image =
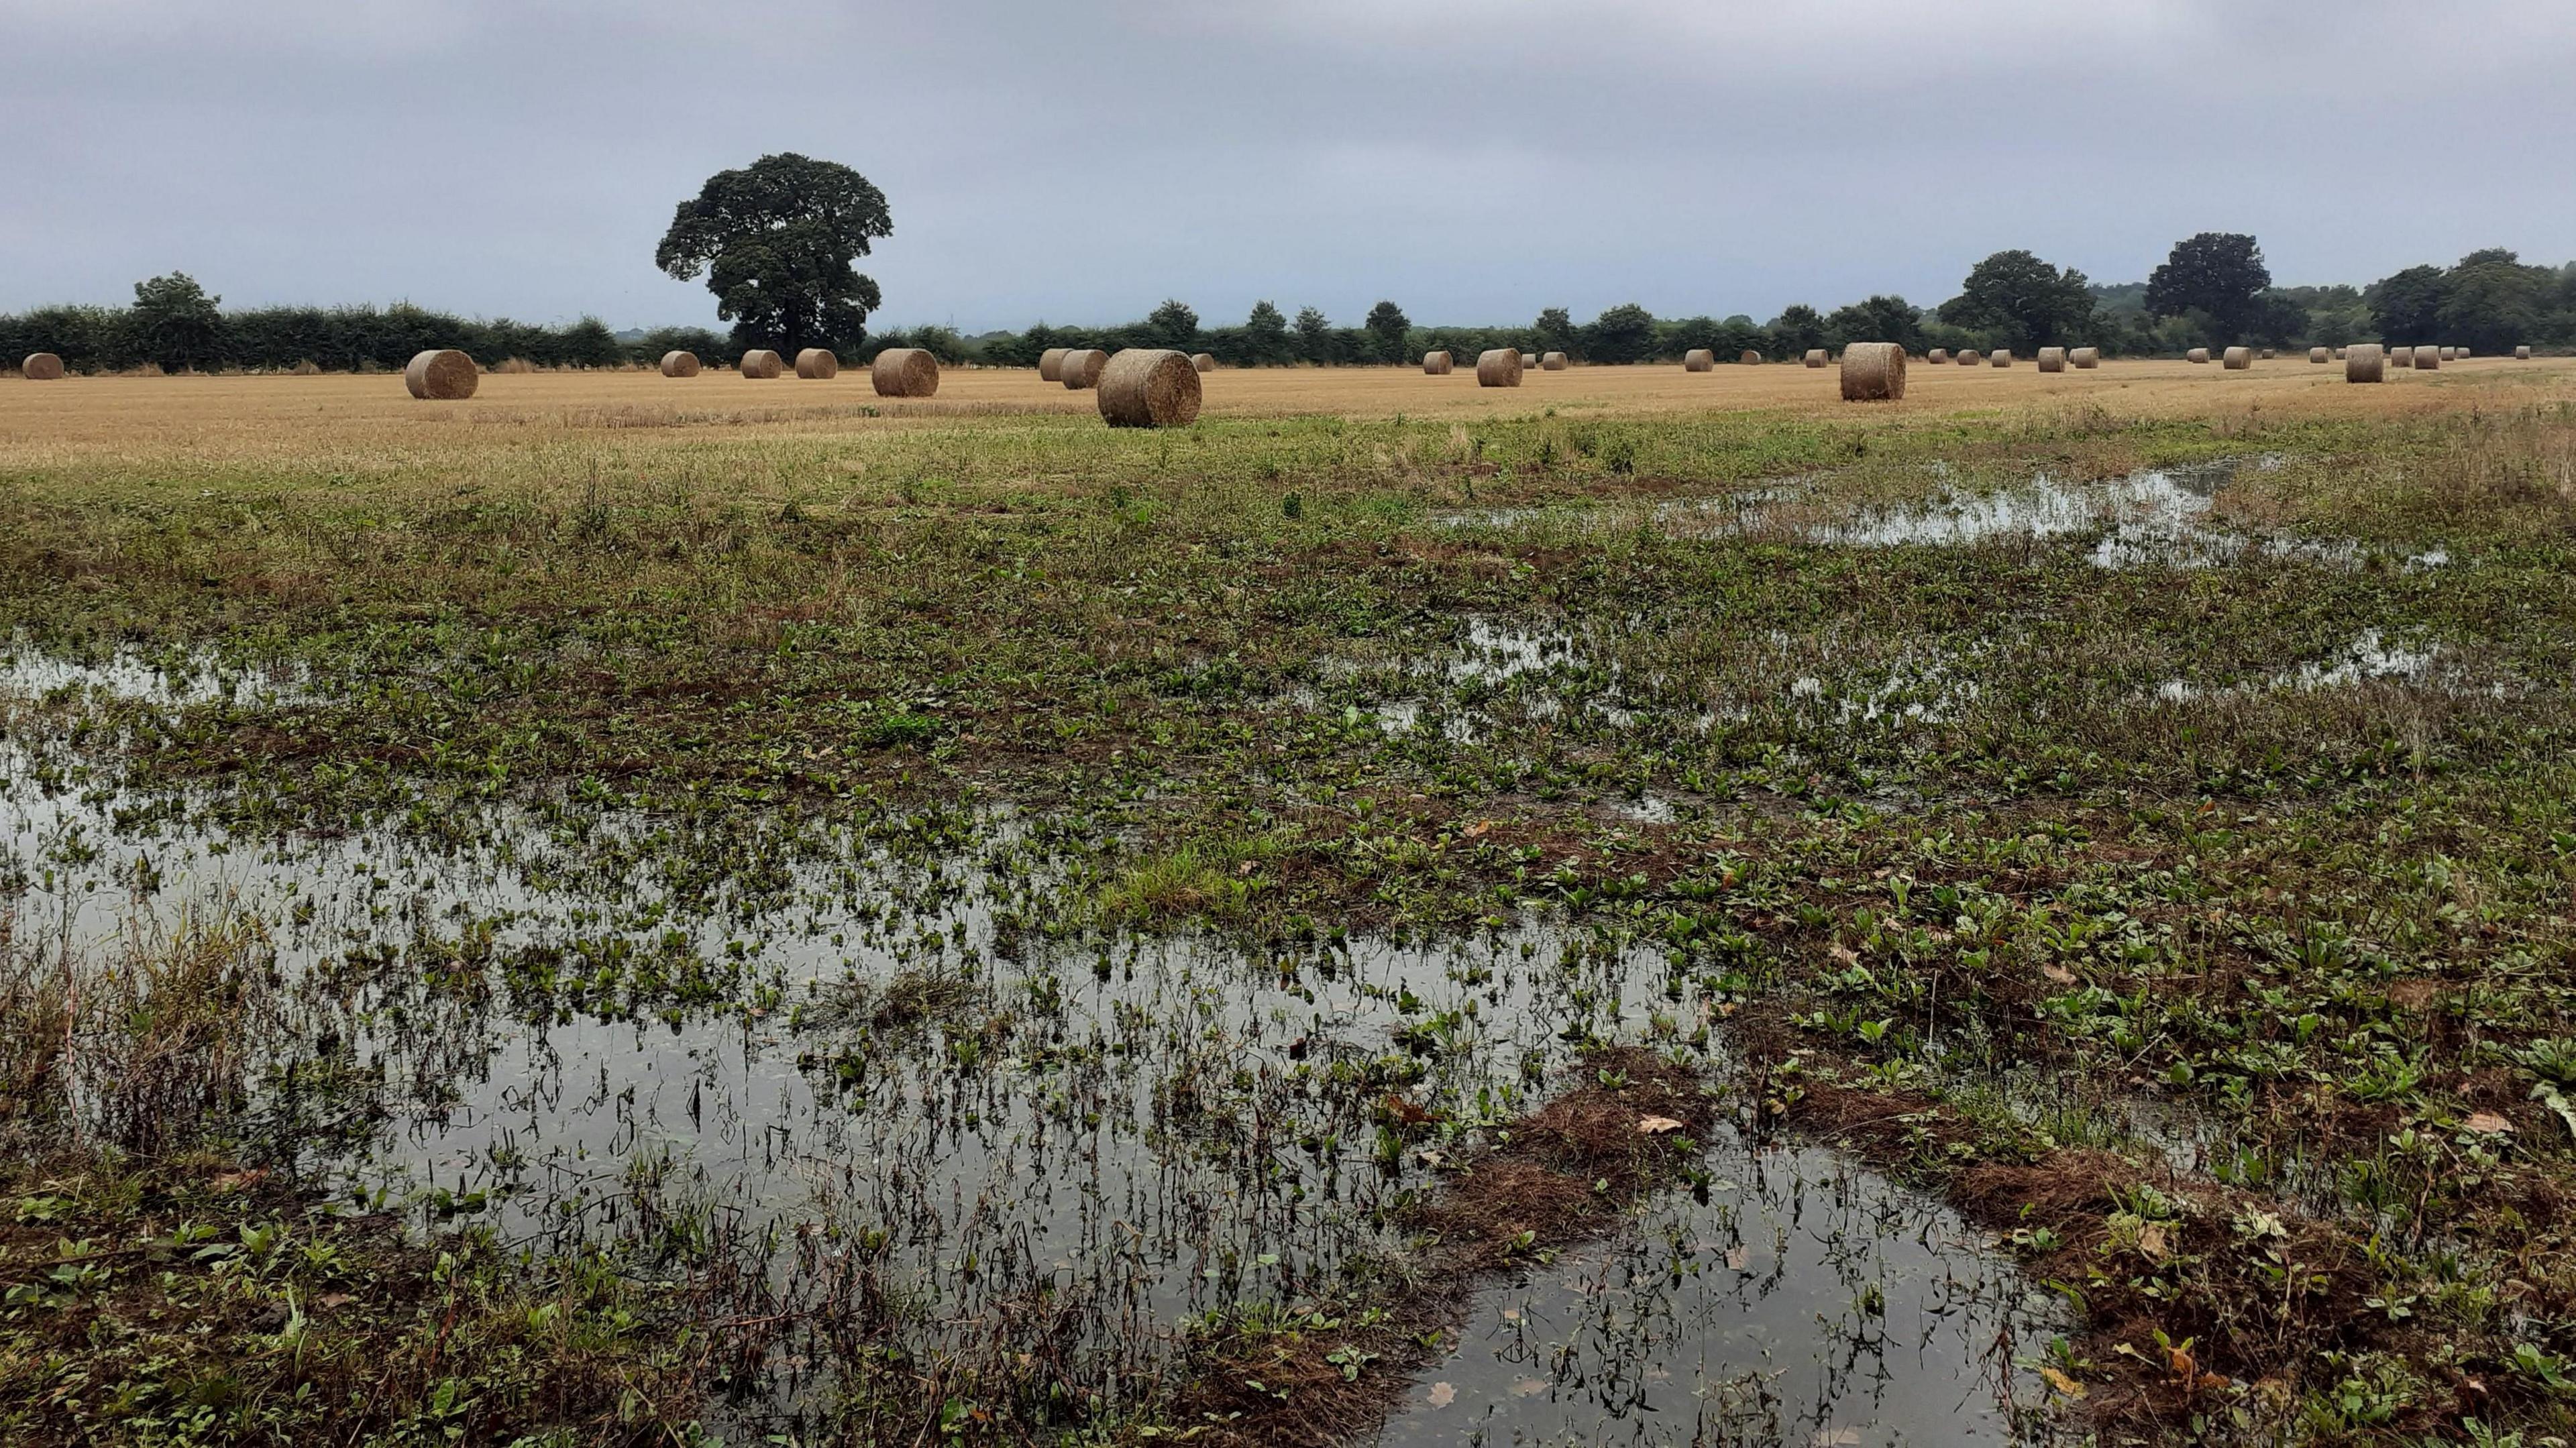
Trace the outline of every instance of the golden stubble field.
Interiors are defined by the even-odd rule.
[[[43,383],[0,379],[0,472],[35,472],[90,463],[131,468],[169,457],[200,468],[333,453],[522,447],[592,437],[617,439],[621,450],[756,438],[858,439],[890,429],[1096,415],[1095,397],[1041,381],[1031,369],[949,369],[934,400],[894,401],[875,397],[863,367],[829,381],[747,380],[727,370],[680,381],[644,370],[485,375],[475,398],[457,403],[412,400],[398,375],[102,377]],[[2430,373],[2398,372],[2376,387],[2346,384],[2341,366],[2285,357],[2239,373],[2176,361],[2108,361],[2098,371],[2043,374],[2025,361],[2006,369],[1915,363],[1901,404],[1843,404],[1834,368],[1726,365],[1699,375],[1668,365],[1532,371],[1520,389],[1481,389],[1467,372],[1432,378],[1411,367],[1222,370],[1204,377],[1206,419],[1339,416],[1356,421],[1535,417],[1673,419],[1732,413],[1881,420],[2029,413],[2038,419],[2096,407],[2115,419],[2194,416],[2341,417],[2449,410],[2473,393],[2502,405],[2576,400],[2576,359],[2477,359]]]

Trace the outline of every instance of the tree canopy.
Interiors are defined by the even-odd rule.
[[[1784,309],[1770,325],[1777,350],[1785,354],[1800,354],[1826,345],[1826,326],[1824,317],[1813,307],[1805,304],[1794,304]]]
[[[1375,342],[1376,360],[1390,363],[1402,361],[1405,356],[1411,323],[1396,303],[1382,300],[1371,309],[1362,326]]]
[[[655,254],[656,265],[678,280],[705,275],[721,318],[734,322],[737,341],[789,353],[813,345],[855,352],[865,336],[865,320],[882,302],[877,283],[855,269],[855,259],[868,254],[873,240],[891,236],[891,220],[885,196],[854,169],[792,153],[780,153],[709,178],[697,196],[681,203]]]
[[[2025,249],[1995,253],[1974,266],[1963,283],[1961,295],[1942,306],[1941,317],[1954,325],[1990,333],[2015,350],[2027,351],[2038,346],[2080,341],[2093,320],[2094,306],[2084,274],[2074,268],[2056,268]]]
[[[1627,303],[1606,308],[1583,333],[1588,359],[1606,363],[1629,363],[1642,361],[1653,355],[1657,343],[1655,319],[1641,304]]]
[[[2180,317],[2197,312],[2207,317],[2215,334],[2207,340],[2223,343],[2239,342],[2261,330],[2264,309],[2261,298],[2273,281],[2254,236],[2244,234],[2204,232],[2178,242],[2149,278],[2144,301],[2146,312],[2155,317]]]
[[[130,317],[133,347],[143,358],[166,369],[213,367],[223,360],[223,321],[219,297],[210,295],[188,274],[176,272],[136,283]]]
[[[1196,351],[1199,343],[1199,318],[1194,309],[1177,299],[1170,299],[1158,306],[1147,318],[1143,329],[1147,339],[1157,346],[1186,351]]]
[[[1912,353],[1924,350],[1921,312],[1900,296],[1881,294],[1838,308],[1825,319],[1825,344],[1839,349],[1857,341],[1892,341]]]

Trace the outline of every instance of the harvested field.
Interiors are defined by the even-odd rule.
[[[784,394],[725,370],[706,374],[677,395],[652,372],[556,373],[484,377],[470,403],[432,413],[409,407],[400,389],[360,376],[74,377],[59,386],[0,394],[1,457],[63,442],[171,444],[186,438],[214,448],[287,456],[318,441],[384,438],[377,428],[465,428],[527,440],[561,433],[726,429],[815,431],[1028,415],[1096,416],[1096,401],[1020,369],[969,369],[944,372],[937,398],[918,402],[878,398],[859,373]],[[1205,409],[1208,417],[1522,417],[1541,407],[1598,418],[1734,411],[1835,411],[1836,381],[1801,368],[1724,368],[1696,375],[1668,366],[1592,366],[1565,374],[1544,395],[1480,392],[1408,367],[1234,370],[1209,380]],[[1994,405],[2093,403],[2142,416],[2184,416],[2209,406],[2183,362],[2106,359],[2093,371],[1917,369],[1901,410],[1937,412]],[[2228,404],[2268,397],[2294,407],[2345,405],[2325,374],[2262,371],[2231,385]],[[2495,357],[2456,364],[2436,378],[2399,379],[2437,389],[2455,378],[2512,377],[2519,388],[2557,386],[2576,359],[2542,358],[2523,366]],[[2378,406],[2442,396],[2399,388]]]

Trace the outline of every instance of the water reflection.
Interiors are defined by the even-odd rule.
[[[2042,1441],[2044,1385],[2014,1359],[2040,1354],[2065,1316],[1950,1213],[1818,1149],[1757,1150],[1730,1136],[1715,1145],[1708,1201],[1677,1192],[1655,1201],[1618,1237],[1574,1251],[1478,1294],[1461,1341],[1422,1377],[1379,1442],[1404,1448],[1496,1444],[1998,1444]]]

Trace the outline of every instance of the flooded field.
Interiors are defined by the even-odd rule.
[[[1566,411],[1417,421],[1229,414],[1177,438],[1073,437],[1044,412],[759,442],[556,439],[468,477],[418,456],[344,487],[284,468],[225,478],[80,441],[0,477],[0,1070],[12,1156],[0,1193],[0,1438],[281,1442],[344,1413],[384,1441],[1573,1444],[2545,1441],[2570,1426],[2556,1199],[2576,1140],[2567,897],[2576,873],[2568,398],[2498,368],[2393,421],[2311,398],[2276,419],[2065,403],[1838,418]]]
[[[499,810],[434,844],[392,827],[316,836],[231,833],[216,801],[72,789],[16,748],[0,758],[0,865],[8,945],[28,956],[111,961],[188,931],[238,927],[257,943],[259,1033],[242,1071],[251,1141],[336,1199],[400,1212],[425,1234],[470,1221],[538,1251],[688,1232],[744,1255],[746,1303],[804,1329],[778,1332],[767,1408],[739,1407],[746,1425],[811,1416],[804,1395],[835,1386],[830,1338],[858,1330],[972,1382],[1043,1354],[1055,1398],[1014,1405],[1034,1422],[1146,1411],[1174,1388],[1190,1323],[1213,1313],[1302,1312],[1335,1293],[1358,1259],[1403,1253],[1403,1202],[1442,1186],[1444,1157],[1531,1108],[1598,1043],[1657,1038],[1716,1073],[1706,996],[1634,932],[1526,924],[1433,942],[1370,936],[1282,941],[1257,952],[1214,940],[1107,937],[1071,946],[1017,933],[1045,910],[1052,863],[1003,815],[907,819],[899,844],[751,819],[727,845],[770,862],[757,878],[674,880],[655,862],[674,845],[653,820],[612,812]],[[1609,1243],[1479,1297],[1444,1378],[1464,1383],[1454,1420],[1504,1413],[1518,1436],[1545,1417],[1578,1442],[1649,1409],[1635,1394],[1655,1382],[1661,1427],[1814,1424],[1883,1425],[1893,1403],[1944,1403],[1958,1433],[1995,1440],[2042,1391],[2009,1351],[2052,1321],[1990,1241],[1827,1152],[1757,1150],[1728,1133],[1688,1194],[1650,1204]],[[9,677],[21,698],[138,700],[174,709],[274,695],[206,660],[78,666],[20,656]],[[1392,1133],[1387,1102],[1436,1125],[1421,1142]],[[1468,1441],[1403,1419],[1389,1441]],[[1584,1363],[1636,1347],[1644,1361]]]

